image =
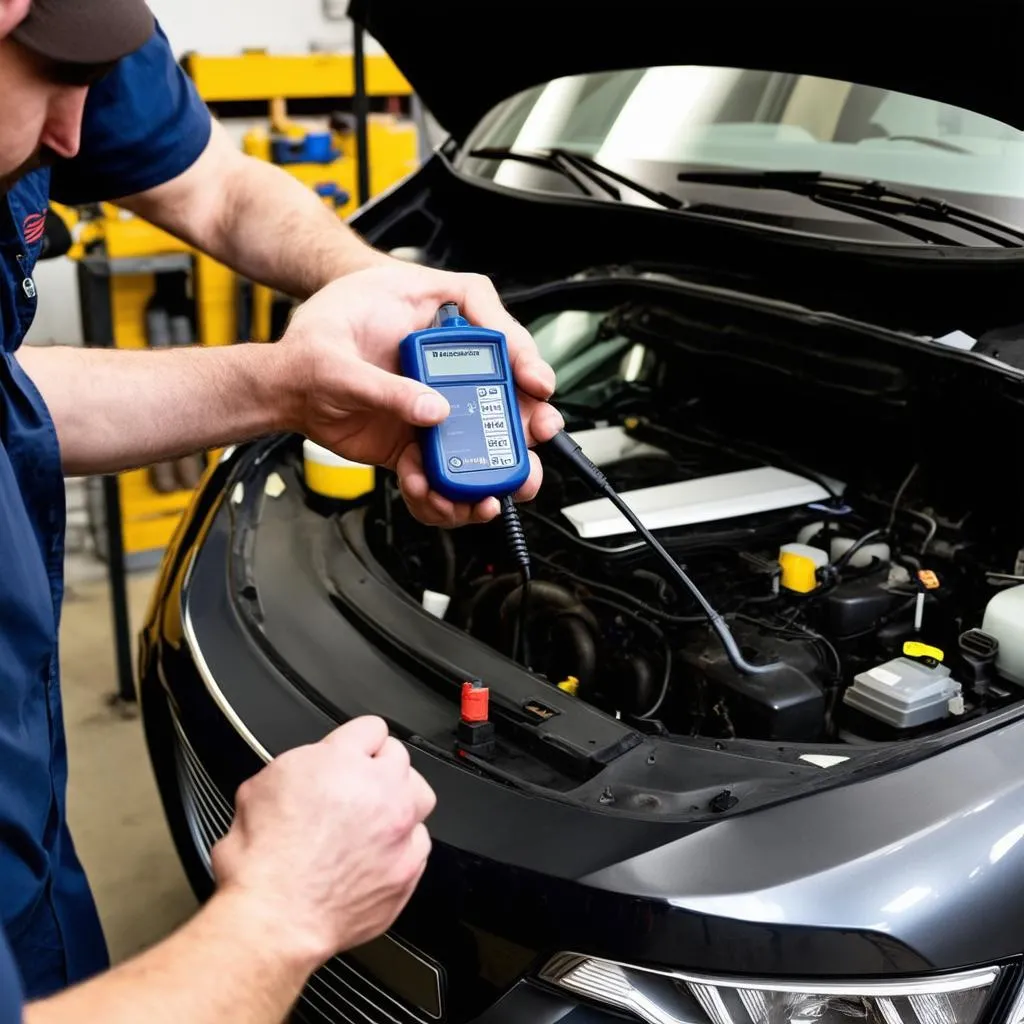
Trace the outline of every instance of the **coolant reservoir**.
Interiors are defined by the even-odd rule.
[[[809,593],[818,587],[817,570],[828,563],[828,555],[823,549],[804,544],[793,543],[783,545],[780,550],[779,559],[781,570],[781,587],[799,593]]]
[[[353,462],[307,439],[303,443],[304,474],[306,486],[314,493],[325,498],[340,500],[353,500],[373,490],[375,475],[375,467]]]
[[[890,546],[882,541],[866,545],[854,553],[848,564],[852,567],[860,568],[869,566],[875,558],[883,565],[889,564],[891,557]],[[822,521],[805,525],[798,533],[797,540],[799,544],[818,543],[825,543],[827,534],[822,533],[826,526]],[[855,539],[847,537],[834,537],[830,544],[830,561],[835,562],[855,543]]]
[[[995,669],[1000,676],[1024,686],[1024,585],[1010,587],[999,592],[988,602],[983,618],[982,631],[998,640],[998,649],[995,659]]]
[[[797,542],[801,544],[807,544],[816,538],[826,526],[825,522],[817,521],[819,522],[810,523],[804,526],[798,533],[797,538]]]
[[[888,565],[891,557],[891,551],[889,545],[885,543],[879,542],[877,543],[870,543],[859,549],[852,556],[848,564],[852,567],[865,567],[871,565],[876,558],[881,565]],[[855,540],[847,537],[838,537],[832,540],[830,548],[832,562],[836,561],[855,544]]]

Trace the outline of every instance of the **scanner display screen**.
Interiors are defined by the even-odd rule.
[[[490,376],[496,374],[495,354],[493,345],[483,344],[449,345],[428,345],[424,347],[425,365],[429,378]]]

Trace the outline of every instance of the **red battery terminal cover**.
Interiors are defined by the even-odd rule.
[[[457,728],[458,746],[463,753],[469,753],[486,758],[494,755],[496,747],[495,725],[489,721],[489,689],[483,686],[480,680],[465,681],[462,686],[460,708],[460,720]]]
[[[461,697],[461,719],[465,722],[472,723],[487,722],[489,714],[489,689],[485,687],[478,681],[467,681],[463,683]]]

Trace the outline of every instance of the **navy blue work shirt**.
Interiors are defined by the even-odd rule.
[[[23,993],[13,956],[0,929],[0,1024],[21,1024],[23,1015],[22,1011]]]
[[[63,589],[65,493],[57,435],[43,399],[20,367],[16,353],[33,319],[38,301],[32,274],[40,250],[49,198],[71,204],[108,200],[140,192],[170,180],[194,164],[210,138],[211,115],[178,65],[159,26],[150,41],[89,92],[79,155],[29,175],[0,198],[0,924],[15,960],[27,1000],[48,995],[108,967],[108,954],[92,895],[66,823],[67,755],[59,684],[58,635]],[[3,941],[0,935],[0,1008],[6,997]],[[0,1024],[9,1020],[0,1009]]]

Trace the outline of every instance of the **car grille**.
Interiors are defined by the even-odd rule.
[[[220,791],[202,764],[192,745],[186,736],[176,716],[172,715],[177,740],[176,747],[178,780],[186,817],[196,850],[212,877],[211,857],[210,852],[214,844],[228,832],[233,818],[233,807]]]
[[[326,1021],[339,1024],[432,1024],[437,1018],[414,1013],[341,958],[333,957],[311,977],[294,1010],[294,1019],[311,1024],[322,1024]],[[233,807],[207,772],[172,708],[171,715],[177,741],[175,745],[178,780],[185,814],[196,850],[212,876],[210,852],[213,846],[229,829],[233,818]]]

